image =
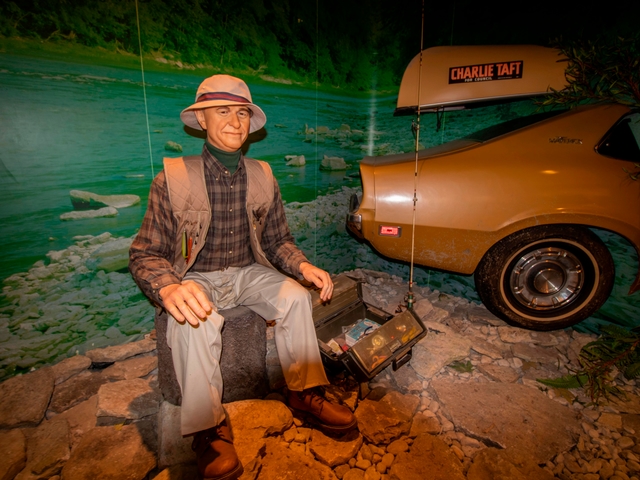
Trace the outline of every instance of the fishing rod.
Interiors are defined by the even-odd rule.
[[[421,107],[420,103],[421,93],[421,81],[424,39],[424,26],[425,22],[424,7],[424,0],[422,0],[421,17],[420,51],[419,62],[417,96],[417,118],[415,124],[415,157],[414,178],[413,201],[412,219],[411,242],[410,276],[409,283],[409,290],[407,294],[407,308],[412,309],[414,304],[414,295],[413,291],[414,277],[414,261],[415,239],[416,218],[417,206],[417,191],[418,169],[418,158],[420,134],[420,123]]]

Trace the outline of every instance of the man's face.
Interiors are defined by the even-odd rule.
[[[229,152],[233,152],[239,150],[249,135],[251,112],[247,107],[241,106],[222,106],[220,107],[212,107],[201,110],[194,110],[197,119],[202,127],[207,133],[207,138],[210,143],[221,150]]]

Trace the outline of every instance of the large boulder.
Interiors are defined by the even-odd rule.
[[[430,320],[423,321],[428,331],[427,335],[414,347],[411,361],[411,365],[418,375],[426,379],[430,379],[436,375],[442,368],[457,360],[461,360],[467,357],[472,346],[471,342],[467,336],[459,334],[451,328],[443,324]]]
[[[46,367],[27,374],[11,378],[0,385],[0,428],[12,428],[26,426],[36,426],[43,420],[47,406],[52,396],[55,378],[51,368]]]
[[[121,238],[103,244],[93,252],[90,257],[86,262],[87,269],[96,270],[102,270],[108,273],[114,271],[122,270],[128,268],[129,258],[129,251],[133,238]]]
[[[60,215],[60,220],[77,220],[91,218],[110,217],[114,217],[118,215],[118,211],[116,208],[109,206],[100,208],[94,210],[78,211],[74,211],[65,213]]]
[[[298,480],[302,479],[335,480],[336,477],[330,468],[308,456],[297,452],[289,448],[274,438],[266,438],[265,445],[264,456],[259,460],[260,466],[252,470],[254,471],[258,470],[260,480]],[[245,472],[251,469],[252,465],[245,465]],[[256,476],[248,478],[257,478],[257,473]]]
[[[223,310],[219,313],[224,316],[225,322],[222,331],[222,343],[223,347],[220,362],[224,388],[222,399],[223,403],[249,399],[256,399],[263,398],[268,392],[268,384],[266,361],[266,324],[263,318],[246,307],[240,306],[230,309]],[[171,351],[166,342],[167,317],[165,311],[155,321],[157,338],[158,372],[160,386],[164,399],[175,405],[181,405],[181,393],[175,374]],[[250,350],[245,347],[251,345]]]
[[[519,452],[524,452],[538,464],[543,464],[559,452],[565,452],[575,444],[581,431],[581,427],[574,410],[550,399],[540,391],[523,385],[510,383],[468,383],[462,384],[443,379],[432,379],[431,385],[441,407],[460,431],[489,445],[512,449]]]
[[[76,210],[81,210],[94,209],[106,207],[123,208],[129,207],[140,203],[140,196],[131,194],[115,195],[101,195],[90,192],[77,190],[71,190],[70,193],[71,203]]]
[[[230,403],[224,405],[233,434],[235,447],[242,462],[246,464],[259,457],[265,446],[265,439],[270,436],[281,434],[293,425],[293,415],[285,404],[276,400],[244,400]]]
[[[412,444],[410,452],[399,453],[391,467],[389,474],[391,478],[399,480],[422,480],[426,478],[433,480],[464,480],[465,476],[463,472],[462,464],[445,442],[438,437],[427,434],[423,434],[418,436]]]
[[[72,453],[62,471],[62,477],[66,480],[84,480],[90,478],[99,478],[103,480],[135,480],[144,478],[156,465],[155,455],[146,443],[136,424],[130,424],[117,429],[113,427],[97,427],[87,432]]]
[[[304,155],[286,155],[285,157],[286,165],[289,166],[303,166],[306,164],[306,160]]]
[[[21,429],[15,429],[11,430],[4,430],[0,431],[0,450],[3,454],[0,458],[0,479],[13,479],[25,466],[27,461],[26,440],[24,435]]]
[[[357,419],[360,432],[370,443],[379,444],[386,444],[409,433],[414,415],[419,405],[419,399],[412,395],[404,395],[396,391],[391,391],[379,400],[366,399],[360,403],[355,413]]]
[[[339,157],[329,157],[325,155],[321,161],[320,170],[325,170],[334,171],[345,170],[347,169],[347,165],[344,159]]]

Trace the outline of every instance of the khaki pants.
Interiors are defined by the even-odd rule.
[[[275,332],[276,347],[285,379],[290,390],[297,391],[329,383],[322,365],[313,322],[310,295],[300,284],[276,271],[258,264],[242,268],[232,267],[225,270],[207,273],[188,273],[184,279],[198,282],[218,310],[244,305],[266,319],[276,321]],[[219,363],[221,352],[221,334],[224,318],[215,311],[196,327],[186,322],[182,325],[169,314],[167,329],[167,343],[171,349],[176,375],[182,391],[181,426],[183,436],[218,425],[225,417],[221,402],[223,384]]]

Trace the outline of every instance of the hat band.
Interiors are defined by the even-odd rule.
[[[222,100],[241,103],[252,103],[244,97],[225,92],[210,92],[203,94],[196,99],[196,103],[205,101],[218,100]]]

